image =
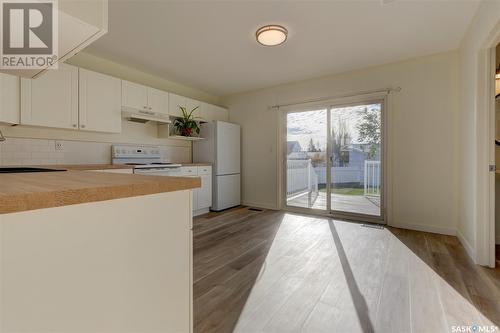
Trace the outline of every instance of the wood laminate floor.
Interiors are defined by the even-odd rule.
[[[244,206],[220,213],[209,213],[194,220],[194,314],[195,332],[397,332],[452,332],[453,326],[490,325],[500,326],[500,269],[488,269],[473,264],[455,237],[391,228],[379,229],[364,227],[360,224],[276,211],[253,211]]]

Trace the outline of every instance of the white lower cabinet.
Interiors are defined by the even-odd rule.
[[[199,209],[208,208],[211,206],[212,202],[212,176],[210,175],[200,175],[201,181],[201,188],[197,190],[198,192],[198,205]]]
[[[201,187],[192,191],[193,203],[193,209],[194,215],[202,214],[208,212],[212,204],[212,166],[182,166],[182,176],[187,177],[200,177],[201,181]]]

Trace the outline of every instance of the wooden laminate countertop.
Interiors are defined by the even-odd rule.
[[[69,165],[45,165],[41,167],[44,167],[54,169],[78,170],[84,171],[95,170],[123,169],[133,169],[134,165],[129,165],[97,164],[71,164]],[[185,167],[195,166],[211,166],[211,163],[178,163]],[[40,167],[39,165],[34,167]]]
[[[149,176],[130,174],[123,174],[79,171],[73,170],[63,171],[35,173],[0,174],[0,214],[47,208],[130,197],[197,188],[201,186],[201,178]]]

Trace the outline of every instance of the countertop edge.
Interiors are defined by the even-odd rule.
[[[110,174],[106,174],[105,177],[120,177],[123,184],[90,184],[75,188],[62,188],[58,190],[51,189],[46,191],[40,190],[24,193],[4,194],[0,195],[0,215],[40,209],[111,200],[148,195],[186,190],[190,190],[201,187],[201,181],[199,177],[156,177],[135,175]],[[130,177],[130,183],[124,182],[122,177]],[[85,171],[66,171],[73,174]]]

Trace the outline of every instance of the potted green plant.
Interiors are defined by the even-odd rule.
[[[193,115],[193,114],[200,106],[194,107],[189,113],[186,107],[180,106],[179,107],[182,113],[182,117],[176,118],[173,124],[176,130],[181,136],[190,137],[197,135],[199,135],[200,131],[199,123],[195,119],[202,119]]]

